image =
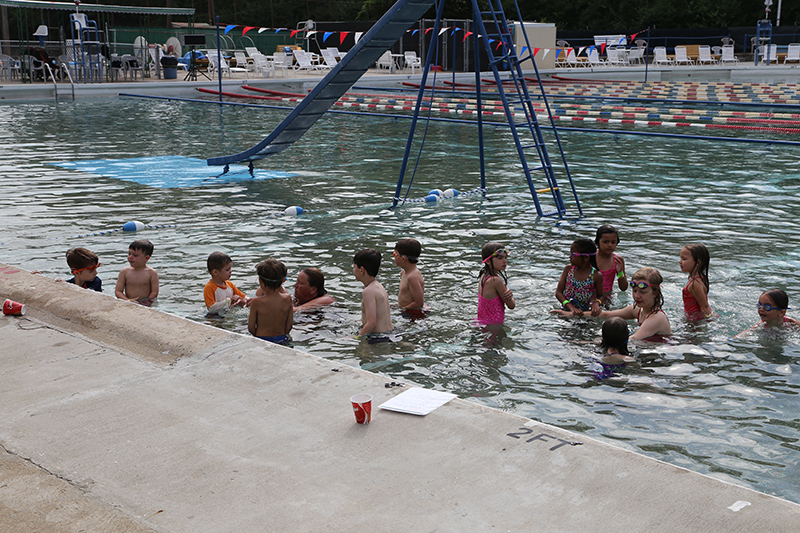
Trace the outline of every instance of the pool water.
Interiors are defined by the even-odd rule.
[[[175,156],[198,159],[237,152],[262,140],[285,115],[283,111],[126,99],[28,104],[0,105],[0,216],[2,251],[0,260],[53,277],[70,277],[63,253],[72,246],[86,246],[98,254],[106,293],[112,292],[117,273],[126,263],[127,245],[136,238],[148,238],[156,247],[149,264],[158,270],[162,285],[156,309],[246,334],[246,310],[215,319],[205,317],[202,290],[209,277],[204,264],[209,253],[223,250],[235,260],[232,281],[251,296],[257,287],[254,265],[270,255],[285,262],[289,270],[289,286],[303,267],[320,266],[337,305],[323,311],[296,316],[292,345],[303,351],[459,395],[467,399],[579,432],[671,463],[800,502],[800,332],[785,332],[730,338],[757,321],[755,303],[762,290],[783,287],[800,310],[800,239],[797,235],[800,152],[799,148],[563,132],[562,137],[585,216],[577,219],[573,201],[566,200],[573,216],[562,220],[537,218],[508,130],[499,128],[486,131],[489,193],[429,204],[414,203],[388,213],[408,133],[407,120],[327,114],[293,147],[256,165],[268,178],[217,177],[212,169],[198,171],[203,179],[196,186],[158,187],[66,168],[56,163]],[[675,331],[670,343],[637,346],[637,362],[612,379],[597,381],[590,368],[601,323],[598,319],[564,320],[548,313],[557,305],[553,293],[574,238],[593,237],[596,227],[610,222],[619,228],[628,275],[644,265],[658,268],[664,277],[665,310]],[[385,254],[379,279],[395,299],[400,275],[390,256],[396,240],[411,236],[424,245],[420,264],[432,313],[422,321],[393,316],[399,339],[396,343],[371,345],[357,338],[361,284],[352,277],[352,254],[371,246]],[[422,197],[432,188],[470,190],[479,185],[476,129],[468,125],[439,123],[430,126],[410,197]],[[475,326],[480,249],[488,240],[504,243],[510,252],[508,274],[518,307],[508,312],[503,334],[494,338]],[[704,242],[711,252],[710,302],[718,317],[698,324],[685,322],[680,291],[687,279],[678,266],[679,249],[690,242]],[[128,220],[173,227],[91,235],[101,230],[118,229]],[[299,217],[275,216],[293,204],[310,211]],[[630,290],[615,297],[615,307],[631,303]]]

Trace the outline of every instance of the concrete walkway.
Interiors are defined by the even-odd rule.
[[[375,410],[372,424],[356,426],[348,397],[362,391],[373,395],[376,406],[405,389],[384,388],[384,377],[255,339],[206,326],[0,264],[0,299],[11,298],[29,306],[24,317],[0,316],[0,418],[0,531],[150,531],[169,532],[346,531],[350,532],[445,531],[750,531],[762,533],[796,531],[800,520],[799,505],[688,471],[575,434],[463,400],[454,400],[425,417]]]

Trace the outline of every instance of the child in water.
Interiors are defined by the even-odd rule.
[[[601,310],[600,305],[603,294],[603,277],[597,269],[596,257],[597,249],[591,240],[584,238],[573,241],[571,248],[570,264],[564,267],[555,294],[558,301],[563,304],[564,308],[575,316],[582,316],[585,311],[590,311],[593,316],[599,315]]]
[[[507,265],[507,252],[502,244],[494,242],[489,242],[482,249],[482,267],[479,274],[479,295],[477,319],[483,325],[504,323],[505,313],[505,308],[514,309],[516,304],[511,290],[506,287],[507,279],[505,272]]]
[[[663,303],[663,297],[660,287],[663,279],[657,269],[646,267],[637,271],[632,278],[631,283],[634,303],[622,309],[610,311],[602,310],[599,316],[606,317],[619,317],[627,320],[636,319],[640,327],[630,338],[638,340],[648,339],[657,335],[671,335],[671,328],[668,318],[662,309]],[[551,313],[557,313],[567,317],[575,316],[572,312],[563,310],[555,310]]]
[[[629,332],[627,323],[622,317],[611,317],[605,321],[602,327],[602,336],[601,349],[604,355],[594,370],[595,375],[598,380],[606,379],[614,376],[615,372],[625,367],[625,364],[636,361],[629,354],[627,345],[629,337]]]
[[[626,291],[628,287],[628,282],[625,275],[625,267],[624,258],[614,253],[619,243],[619,237],[617,229],[610,225],[602,225],[597,229],[595,241],[597,248],[596,263],[599,271],[603,278],[603,303],[608,303],[612,297],[615,278],[617,280],[618,286],[621,291]]]
[[[800,322],[796,319],[785,316],[786,310],[790,309],[789,305],[788,296],[785,291],[778,289],[774,289],[764,292],[759,298],[757,307],[760,320],[753,326],[739,333],[736,337],[751,333],[760,329],[771,328],[783,328],[791,326],[800,326]]]
[[[708,278],[709,256],[708,249],[702,244],[696,243],[684,246],[681,250],[679,263],[681,271],[689,275],[688,282],[682,291],[683,295],[684,309],[689,320],[697,320],[712,317],[712,311],[708,302],[709,282]]]

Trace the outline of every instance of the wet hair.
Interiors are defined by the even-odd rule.
[[[324,287],[324,276],[320,269],[314,268],[307,268],[302,270],[302,273],[306,274],[310,286],[316,289],[316,296],[318,297],[328,293]]]
[[[598,247],[602,235],[607,234],[612,234],[616,235],[618,244],[620,242],[619,235],[617,229],[610,225],[601,225],[596,232],[595,243]]]
[[[66,260],[71,270],[77,270],[96,265],[99,263],[99,259],[97,255],[86,248],[81,247],[77,247],[68,250],[66,253]]]
[[[766,296],[772,300],[777,308],[783,309],[787,309],[789,306],[789,300],[788,296],[786,292],[780,289],[772,289],[764,292],[761,296]]]
[[[698,243],[695,243],[684,246],[683,248],[689,251],[695,263],[695,267],[697,274],[701,279],[707,288],[709,288],[708,272],[710,256],[707,248],[705,245]]]
[[[207,262],[207,268],[209,273],[212,273],[213,270],[219,270],[223,269],[227,265],[232,263],[232,259],[226,254],[222,252],[214,252],[209,255]]]
[[[588,256],[591,266],[597,269],[596,255],[597,249],[596,245],[588,238],[580,238],[575,240],[572,244],[576,249],[577,253],[586,254],[593,254]]]
[[[664,301],[661,286],[663,279],[660,273],[657,269],[650,267],[645,267],[640,269],[632,276],[632,280],[637,279],[644,280],[651,286],[654,296],[654,303],[652,311],[660,310],[662,308]],[[659,285],[656,287],[652,287],[654,285]]]
[[[149,240],[143,239],[135,241],[129,245],[129,250],[142,251],[146,256],[151,256],[154,250],[153,244]]]
[[[421,253],[421,244],[416,239],[410,238],[404,239],[397,242],[395,249],[400,255],[406,256],[410,263],[416,264]]]
[[[380,266],[382,257],[380,253],[373,249],[363,249],[356,253],[353,259],[353,264],[359,267],[365,268],[367,274],[373,277],[377,276]]]
[[[483,246],[481,253],[483,265],[479,273],[478,278],[489,277],[499,275],[507,284],[507,275],[502,271],[495,271],[491,260],[486,261],[486,259],[494,255],[495,252],[502,249],[505,249],[505,246],[496,242],[489,242]]]
[[[605,321],[602,327],[602,336],[601,349],[614,348],[618,350],[621,355],[629,355],[627,344],[630,335],[627,321],[620,317],[611,317]]]
[[[269,258],[256,265],[256,272],[261,282],[266,287],[274,290],[279,288],[285,279],[287,274],[287,267],[281,262],[273,258]]]

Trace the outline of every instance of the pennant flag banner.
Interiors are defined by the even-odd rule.
[[[249,26],[247,27],[245,27],[242,34],[244,36],[250,30],[255,29],[255,27]]]
[[[225,27],[224,34],[226,34],[238,26],[236,25],[228,25]]]
[[[344,40],[348,34],[349,33],[351,32],[347,31],[342,31],[344,32],[340,32],[340,45],[343,44]]]
[[[324,32],[323,37],[323,43],[331,36],[334,32]]]

